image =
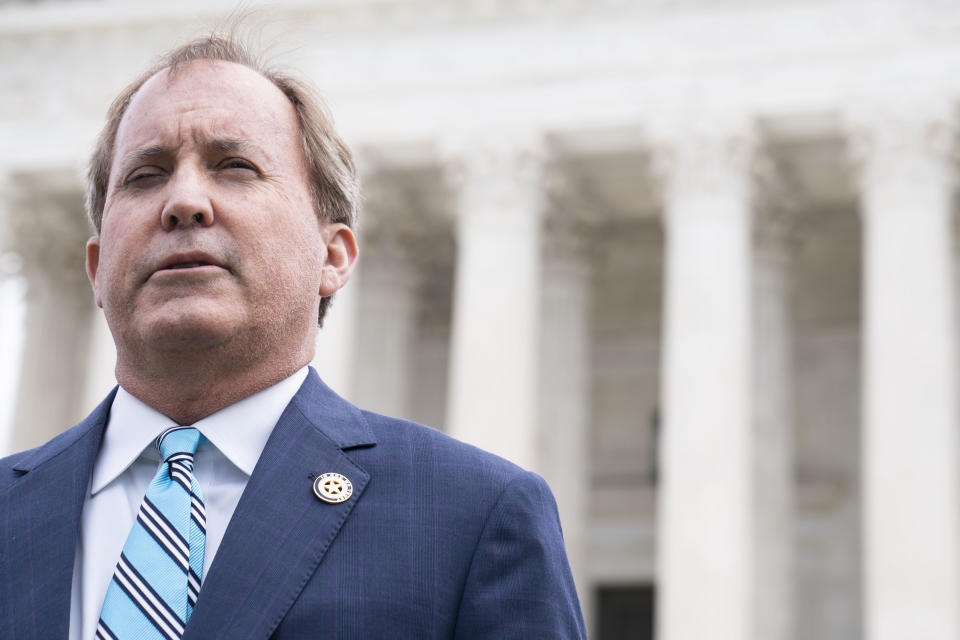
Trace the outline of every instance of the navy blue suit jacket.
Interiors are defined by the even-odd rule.
[[[330,391],[312,369],[276,426],[254,470],[203,583],[197,606],[186,628],[184,639],[239,638],[586,638],[583,623],[563,545],[555,503],[543,479],[504,460],[416,424],[361,411]],[[112,393],[87,419],[40,447],[0,460],[0,636],[9,640],[67,638],[72,576],[81,511],[113,397]],[[341,504],[322,503],[312,492],[312,477],[327,472],[341,473],[352,481],[355,495]]]

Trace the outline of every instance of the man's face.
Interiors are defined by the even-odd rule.
[[[100,235],[88,244],[87,266],[98,305],[103,307],[122,358],[125,348],[134,355],[146,349],[172,350],[206,348],[234,340],[261,348],[276,348],[280,341],[313,339],[319,295],[331,295],[340,284],[331,282],[325,266],[328,240],[342,226],[320,222],[313,209],[295,110],[274,84],[246,67],[230,63],[201,61],[186,64],[173,78],[164,70],[149,79],[133,98],[118,130]]]

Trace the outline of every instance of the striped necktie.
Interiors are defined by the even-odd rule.
[[[203,572],[205,540],[205,510],[199,486],[193,475],[193,458],[202,436],[196,428],[176,426],[166,430],[155,441],[164,461],[148,487],[133,527],[126,541],[105,598],[97,628],[96,639],[174,640],[181,638],[197,599]]]

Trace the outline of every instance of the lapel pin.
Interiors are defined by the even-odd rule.
[[[352,496],[353,488],[351,481],[346,477],[338,473],[325,473],[316,477],[313,483],[313,490],[317,498],[325,502],[333,504],[344,502]]]

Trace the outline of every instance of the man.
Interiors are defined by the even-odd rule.
[[[358,194],[351,154],[302,84],[262,68],[239,44],[214,36],[178,48],[123,92],[111,108],[88,174],[88,210],[97,232],[87,245],[87,272],[117,345],[117,388],[87,419],[46,444],[0,461],[0,638],[585,638],[552,496],[540,477],[422,426],[362,411],[333,394],[309,367],[317,328],[332,296],[349,278],[358,254],[354,231]]]

